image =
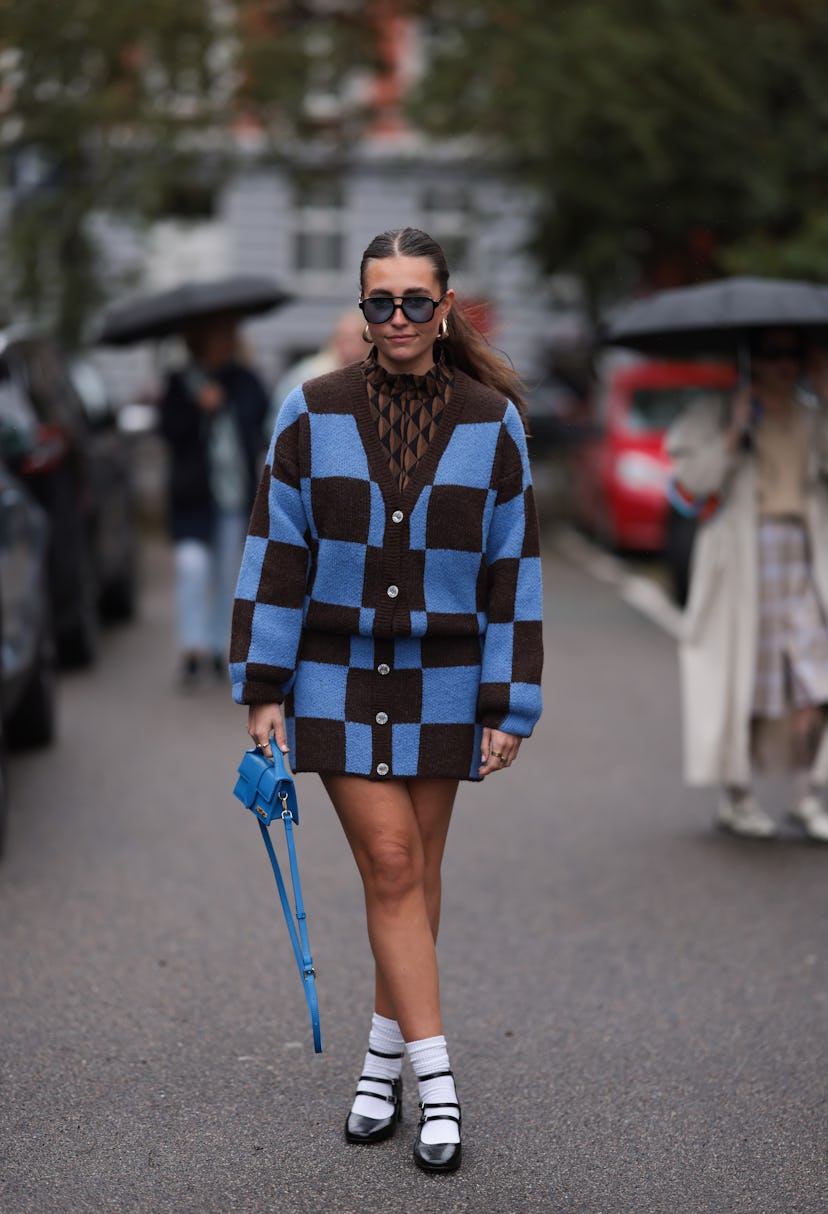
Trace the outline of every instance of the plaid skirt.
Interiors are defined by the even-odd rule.
[[[803,524],[795,520],[766,519],[761,521],[759,531],[759,621],[757,665],[752,715],[766,719],[784,718],[791,709],[828,703],[828,628],[815,588],[810,568],[807,536]]]

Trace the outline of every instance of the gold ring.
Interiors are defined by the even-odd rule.
[[[502,762],[505,761],[505,757],[502,753],[491,750],[490,754],[498,759]]]

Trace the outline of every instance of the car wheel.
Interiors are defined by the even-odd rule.
[[[98,586],[89,543],[83,546],[79,555],[79,565],[77,579],[77,595],[72,614],[62,626],[57,638],[58,658],[61,665],[69,667],[86,667],[92,665],[97,657],[99,645],[100,621],[98,599]]]
[[[8,813],[8,785],[4,735],[0,723],[0,858],[4,854]]]
[[[10,747],[20,749],[46,746],[51,744],[55,739],[57,713],[56,708],[57,686],[55,663],[55,648],[50,626],[45,626],[42,633],[35,668],[21,699],[7,725],[7,734]]]
[[[100,610],[106,620],[114,622],[126,622],[134,619],[137,610],[138,590],[137,548],[133,542],[129,547],[129,551],[123,568],[116,577],[110,580],[104,589],[101,599]]]

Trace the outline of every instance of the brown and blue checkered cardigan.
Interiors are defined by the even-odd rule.
[[[542,651],[539,539],[524,432],[516,407],[458,370],[432,440],[403,491],[393,476],[369,406],[364,371],[358,363],[310,381],[292,392],[282,407],[254,507],[238,584],[231,641],[231,675],[235,701],[248,704],[286,701],[288,736],[295,770],[339,771],[372,776],[447,775],[475,779],[483,725],[528,737],[540,715]]]

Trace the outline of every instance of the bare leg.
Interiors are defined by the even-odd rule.
[[[397,1020],[406,1041],[442,1035],[435,942],[440,900],[439,870],[456,787],[455,781],[391,781],[381,784],[355,776],[326,776],[323,780],[345,831],[363,881],[369,937],[377,968],[378,1012]]]
[[[815,761],[821,738],[824,722],[823,709],[817,705],[796,708],[793,713],[793,727],[795,755],[795,766],[800,769],[809,769]]]
[[[420,778],[406,781],[418,826],[424,854],[424,888],[428,917],[435,944],[438,936],[441,906],[441,865],[458,785],[457,780]],[[379,967],[376,968],[375,1009],[380,1015],[396,1020],[396,1013],[383,981]]]

